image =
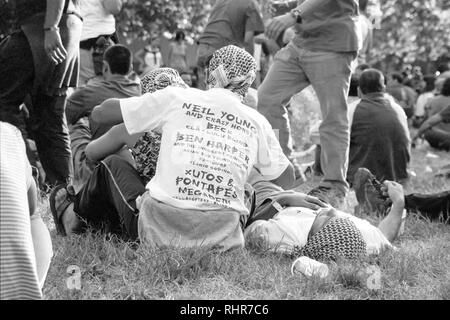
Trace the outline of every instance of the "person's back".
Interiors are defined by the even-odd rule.
[[[107,99],[112,98],[125,98],[134,96],[138,96],[141,94],[141,90],[139,80],[135,79],[131,79],[127,77],[117,75],[108,80],[104,80],[90,84],[83,88],[78,89],[83,92],[75,92],[73,97],[68,98],[70,101],[74,101],[79,94],[83,94],[83,103],[86,111],[86,115],[90,113],[94,107],[100,104]],[[90,119],[89,121],[93,140],[103,135],[107,131],[109,130],[110,126],[103,126]]]
[[[436,97],[435,97],[431,100],[429,102],[426,107],[428,111],[427,113],[427,117],[430,117],[440,112],[445,108],[450,105],[450,96],[440,95]],[[441,122],[435,126],[435,128],[448,132],[450,132],[450,123]]]
[[[160,246],[202,246],[215,245],[225,250],[243,246],[244,242],[240,219],[247,218],[249,213],[245,202],[244,189],[251,170],[255,168],[264,180],[283,180],[285,184],[292,185],[293,173],[288,160],[283,154],[277,139],[269,123],[261,114],[241,103],[255,77],[256,63],[252,56],[244,50],[230,45],[215,51],[209,64],[208,91],[191,88],[168,87],[157,92],[139,97],[120,100],[120,110],[127,131],[132,134],[153,130],[162,134],[161,143],[155,177],[146,185],[150,193],[143,196],[139,218],[139,238],[143,241]],[[102,116],[96,111],[95,118]]]
[[[409,151],[409,147],[410,139],[405,116],[400,108],[380,90],[376,92],[364,93],[361,101],[354,112],[351,130],[349,165],[347,179],[351,184],[358,168],[363,167],[368,168],[380,180],[388,180],[399,181],[408,177],[407,166],[410,158]],[[365,81],[363,75],[375,69],[370,69],[363,72],[360,81]]]
[[[89,116],[93,108],[109,98],[125,98],[135,96],[139,96],[141,92],[140,82],[138,78],[134,78],[129,75],[132,63],[130,50],[123,45],[114,45],[105,51],[103,62],[103,79],[100,81],[91,82],[76,91],[68,98],[66,110],[67,120],[69,124],[75,124],[81,117]],[[89,123],[93,140],[101,136],[110,129],[110,126],[101,125],[90,119]]]
[[[408,118],[412,117],[414,113],[414,108],[416,101],[417,95],[415,91],[411,88],[407,86],[402,83],[403,79],[399,73],[394,73],[390,75],[390,76],[386,90],[397,102],[404,110]]]
[[[254,0],[218,0],[213,8],[207,25],[203,33],[199,39],[199,43],[205,43],[217,49],[232,44],[240,47],[244,47],[244,42],[245,32],[251,30],[258,32],[263,32],[264,30],[261,17],[256,10],[257,6]]]
[[[310,50],[340,52],[350,52],[357,51],[359,46],[358,31],[358,18],[359,20],[358,2],[354,0],[339,0],[335,1],[329,1],[321,7],[321,9],[316,11],[302,21],[301,28],[297,35],[292,42],[298,47]]]
[[[165,105],[164,110],[159,110],[156,115],[150,112],[145,117],[146,121],[140,123],[140,127],[134,127],[133,131],[144,127],[151,123],[158,123],[157,130],[162,132],[161,146],[156,174],[147,186],[153,197],[179,208],[205,210],[219,210],[226,208],[245,214],[243,190],[240,186],[245,185],[250,169],[254,166],[270,166],[270,162],[275,160],[272,169],[264,167],[259,169],[269,175],[268,171],[272,170],[275,179],[280,167],[287,165],[283,162],[277,163],[278,159],[272,159],[266,155],[268,146],[261,137],[271,132],[270,126],[262,115],[241,103],[240,98],[227,89],[215,88],[206,91],[190,88],[189,89],[169,87],[154,94],[146,103],[151,106],[153,98],[160,105]],[[141,106],[132,99],[128,99],[121,107],[130,111]],[[127,128],[133,127],[128,119],[124,117]],[[261,159],[267,163],[260,163]],[[278,143],[275,139],[272,144]]]

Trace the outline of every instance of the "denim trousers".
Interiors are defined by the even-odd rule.
[[[33,83],[35,76],[33,57],[29,43],[24,33],[20,31],[12,34],[0,43],[0,100],[0,120],[14,125],[20,129],[24,137],[35,140],[40,160],[50,183],[66,182],[72,175],[72,166],[69,134],[65,116],[66,94],[50,95],[40,92],[33,92]],[[20,109],[20,105],[27,101],[28,116]]]
[[[292,140],[288,114],[285,106],[293,95],[301,91],[311,84],[319,99],[323,121],[319,129],[321,147],[322,145],[321,159],[324,175],[320,185],[326,187],[335,187],[345,193],[349,190],[346,178],[348,164],[349,142],[349,121],[347,109],[347,98],[349,87],[352,63],[356,57],[356,52],[336,52],[312,51],[297,47],[291,42],[276,54],[273,64],[258,91],[258,109],[269,121],[274,129],[278,131],[280,144],[286,156],[291,157],[292,149]]]

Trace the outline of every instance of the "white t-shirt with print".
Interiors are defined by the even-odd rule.
[[[289,165],[289,161],[283,153],[278,141],[270,124],[259,112],[242,104],[238,96],[226,89],[216,88],[205,91],[191,88],[168,87],[154,93],[120,100],[121,109],[125,125],[130,134],[140,133],[153,130],[163,133],[155,177],[147,185],[150,195],[157,200],[181,209],[208,210],[232,209],[242,214],[248,214],[244,199],[244,186],[253,167],[267,181],[278,178]]]

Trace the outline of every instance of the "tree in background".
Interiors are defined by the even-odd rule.
[[[374,34],[374,40],[373,51],[370,58],[370,63],[383,62],[383,69],[401,65],[407,63],[416,63],[421,62],[425,68],[430,69],[431,62],[435,61],[450,51],[450,1],[446,0],[383,0],[380,5],[382,17],[380,25],[375,27]]]
[[[204,30],[211,7],[211,0],[153,0],[149,1],[137,0],[128,0],[124,5],[120,15],[117,19],[119,26],[118,30],[121,32],[125,39],[131,40],[138,37],[145,39],[156,34],[162,34],[166,32],[174,33],[178,29],[184,29],[187,36],[194,38]]]
[[[428,66],[450,50],[450,0],[369,0],[373,7],[368,11],[383,15],[379,23],[374,19],[375,25],[373,51],[369,59],[372,64],[379,63],[383,69],[391,64],[413,63],[419,60]],[[130,42],[136,38],[146,39],[152,34],[172,33],[179,28],[184,29],[189,37],[195,39],[204,29],[214,0],[129,0],[124,3],[122,13],[117,17],[118,29],[125,39]],[[0,40],[15,28],[12,0],[0,0]],[[258,0],[265,19],[285,12],[295,5],[296,0]]]

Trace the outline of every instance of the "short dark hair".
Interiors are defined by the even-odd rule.
[[[177,41],[181,39],[182,40],[186,39],[185,38],[185,34],[182,30],[178,30],[175,35],[175,40]]]
[[[357,97],[358,95],[358,91],[359,81],[360,77],[356,74],[352,74],[351,76],[349,90],[348,96],[353,97]]]
[[[367,69],[364,71],[362,73],[359,80],[359,87],[362,93],[365,94],[381,92],[383,92],[385,87],[384,82],[384,76],[382,72],[380,70],[371,68],[372,69]]]
[[[108,48],[105,52],[103,58],[108,64],[110,68],[112,74],[118,74],[125,75],[129,73],[131,69],[132,63],[132,58],[131,51],[125,46],[120,44],[116,44]]]
[[[403,77],[401,73],[397,72],[392,72],[394,73],[390,73],[392,74],[390,75],[392,79],[398,81],[396,82],[402,83],[403,81]]]
[[[441,90],[441,94],[444,96],[450,96],[450,78],[447,78],[444,82]]]
[[[436,78],[434,75],[430,74],[431,75],[425,75],[423,79],[426,85],[424,89],[424,92],[430,92],[434,90],[435,88],[435,84]]]
[[[370,68],[371,68],[369,64],[365,63],[361,63],[363,64],[359,64],[356,68],[356,70],[362,71],[361,72]]]

